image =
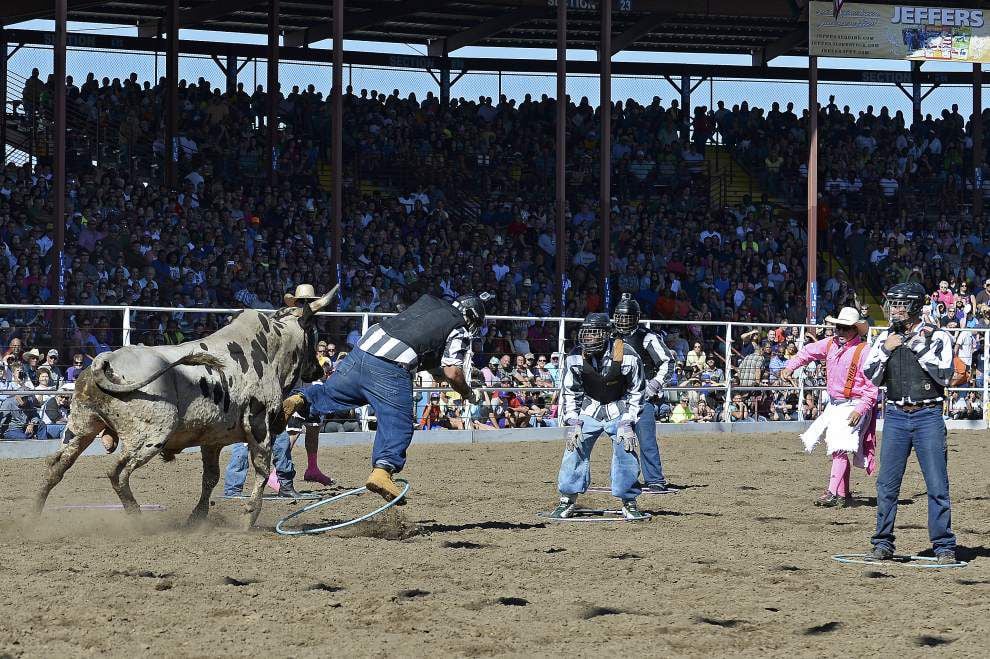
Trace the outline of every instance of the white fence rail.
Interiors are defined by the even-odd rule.
[[[754,329],[761,331],[758,340],[767,340],[767,333],[779,334],[783,329],[784,340],[773,342],[778,349],[792,342],[799,349],[813,332],[819,337],[822,326],[682,320],[647,320],[644,324],[669,335],[683,333],[678,339],[668,341],[668,345],[680,343],[683,353],[683,340],[699,341],[707,357],[715,358],[715,367],[723,372],[722,380],[692,383],[681,380],[667,391],[667,402],[673,407],[672,397],[695,394],[715,402],[717,420],[727,420],[728,409],[737,393],[760,399],[781,392],[797,393],[797,415],[790,420],[805,420],[805,394],[821,391],[825,370],[816,368],[814,378],[800,377],[796,382],[786,383],[767,373],[760,382],[742,385],[739,380],[739,362]],[[5,319],[9,325],[0,338],[7,345],[11,336],[28,335],[37,338],[39,326],[50,327],[55,313],[61,313],[72,334],[84,319],[106,318],[107,326],[92,329],[103,334],[111,348],[144,342],[148,336],[161,334],[161,330],[148,327],[174,318],[189,327],[195,325],[198,318],[210,318],[216,326],[225,324],[229,316],[243,310],[231,308],[178,308],[170,307],[0,304],[0,319]],[[505,346],[529,345],[528,341],[521,342],[514,332],[524,332],[535,324],[546,324],[540,344],[545,349],[527,351],[547,354],[552,351],[566,354],[574,345],[576,331],[582,319],[565,317],[489,316],[489,322],[476,344],[474,355],[483,357],[486,364],[491,355],[520,354],[516,349],[504,350]],[[990,382],[984,375],[990,356],[990,330],[982,329],[949,330],[957,338],[960,332],[971,332],[977,343],[969,368],[971,379],[966,386],[954,387],[949,393],[979,393],[980,419],[985,419],[990,395]],[[345,345],[347,334],[360,335],[379,319],[392,314],[374,313],[320,312],[320,324],[335,344]],[[73,395],[71,390],[37,392],[9,380],[0,383],[5,395]],[[489,391],[512,389],[519,392],[555,390],[548,388],[496,385],[483,388]],[[68,341],[54,341],[62,356],[69,356],[74,348],[83,348]],[[417,392],[444,391],[436,386],[415,387]],[[952,413],[950,399],[946,412]],[[871,338],[879,330],[871,328]],[[678,366],[686,370],[683,360]],[[27,347],[35,347],[29,339]]]

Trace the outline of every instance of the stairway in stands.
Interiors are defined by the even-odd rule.
[[[764,191],[757,176],[749,171],[736,160],[730,149],[722,145],[706,145],[705,155],[709,170],[712,187],[711,194],[714,201],[730,207],[739,205],[745,196],[749,195],[751,199],[757,201],[761,198]],[[819,248],[818,256],[819,260],[818,272],[844,273],[847,280],[851,280],[848,276],[848,268],[836,257],[826,249]],[[869,305],[871,318],[875,323],[884,320],[882,306],[874,294],[866,286],[856,292],[860,300]],[[768,195],[769,201],[777,208],[790,206],[785,200]]]

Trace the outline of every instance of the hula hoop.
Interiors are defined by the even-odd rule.
[[[653,492],[643,489],[640,494],[642,496],[660,496],[678,494],[680,490],[669,490],[662,492]],[[611,487],[597,486],[595,487],[589,487],[586,491],[587,493],[604,494],[611,494]]]
[[[617,522],[635,522],[648,521],[652,518],[652,514],[648,513],[644,513],[645,517],[641,519],[626,519],[620,510],[598,509],[575,509],[572,513],[573,517],[563,518],[554,518],[549,516],[550,512],[536,512],[537,516],[552,522],[567,523],[594,523]]]
[[[410,488],[408,481],[401,479],[395,479],[395,482],[402,483],[404,487],[397,497],[371,512],[350,520],[326,526],[309,529],[287,529],[282,526],[293,519],[305,513],[340,500],[347,497],[359,495],[368,491],[366,486],[349,490],[340,494],[308,504],[299,510],[293,512],[279,520],[275,527],[276,532],[280,535],[287,536],[314,535],[351,526],[367,520],[396,505],[404,499]]]
[[[272,501],[297,502],[301,500],[318,500],[322,498],[322,495],[314,493],[300,493],[299,498],[283,497],[276,495],[263,495],[262,500],[265,501]],[[249,500],[253,498],[250,495],[223,495],[222,498],[226,500]]]
[[[927,569],[960,568],[969,565],[964,561],[958,561],[952,564],[937,565],[937,558],[912,555],[896,555],[891,559],[881,561],[868,558],[870,554],[838,554],[831,556],[835,561],[845,564],[855,564],[876,566],[893,565],[898,565],[916,568]]]
[[[51,510],[123,510],[123,504],[65,504],[67,505],[52,506]],[[147,504],[139,506],[142,511],[162,511],[166,510],[165,506],[158,504]]]

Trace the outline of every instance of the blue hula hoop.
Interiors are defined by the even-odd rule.
[[[365,485],[307,505],[300,509],[280,519],[274,528],[279,535],[286,536],[315,535],[351,526],[367,520],[396,505],[404,499],[410,488],[408,481],[401,479],[395,479],[396,482],[403,484],[403,489],[397,497],[371,512],[365,514],[354,519],[326,526],[307,529],[288,529],[283,526],[291,520],[305,513],[335,502],[350,496],[356,496],[368,491]]]
[[[956,563],[943,565],[937,564],[937,558],[912,555],[896,555],[891,559],[882,561],[868,559],[869,554],[836,554],[831,557],[836,561],[843,564],[853,564],[879,566],[892,565],[898,565],[922,569],[933,569],[960,568],[969,565],[964,561],[957,561]]]

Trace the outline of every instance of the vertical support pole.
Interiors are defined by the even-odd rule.
[[[923,120],[921,106],[922,98],[920,76],[922,61],[911,61],[911,67],[910,74],[912,89],[912,112],[913,122],[916,126]]]
[[[225,70],[226,78],[226,87],[228,94],[236,94],[238,73],[238,61],[236,55],[228,53],[226,57],[226,63]]]
[[[797,409],[799,421],[804,421],[803,404],[803,400],[805,392],[804,387],[805,380],[803,376],[799,380],[799,390],[798,409]],[[806,327],[801,325],[799,332],[799,346],[805,346]]]
[[[332,192],[333,214],[332,247],[331,264],[334,271],[334,283],[342,286],[342,172],[343,163],[342,144],[342,91],[343,57],[343,4],[344,0],[333,0],[333,50],[332,97]],[[342,291],[337,299],[342,299]]]
[[[990,361],[990,331],[983,329],[983,405],[984,419],[990,420],[990,410],[988,410],[988,403],[990,403],[990,379],[987,372]]]
[[[567,247],[565,214],[566,200],[566,114],[567,110],[566,89],[566,36],[567,2],[557,2],[556,94],[557,98],[556,114],[555,165],[556,218],[556,280],[558,296],[557,314],[563,318],[566,308],[566,293],[564,286]],[[561,325],[559,351],[563,352],[563,321]],[[499,90],[501,99],[501,70],[499,76]]]
[[[500,103],[501,101],[503,92],[502,87],[502,73],[501,69],[498,73],[498,99]],[[566,14],[566,9],[565,12]]]
[[[600,43],[599,47],[600,81],[600,217],[600,262],[604,307],[603,311],[608,312],[611,306],[610,275],[610,240],[611,138],[611,33],[612,29],[611,2],[603,0],[600,4]]]
[[[123,308],[122,329],[122,346],[131,346],[131,336],[132,332],[130,310],[130,306],[126,306]]]
[[[558,336],[558,340],[557,351],[563,356],[567,354],[566,348],[566,322],[563,316],[559,317]],[[562,360],[559,365],[562,366],[563,362]]]
[[[179,154],[178,141],[178,96],[177,92],[178,80],[178,43],[177,0],[168,0],[166,17],[166,85],[165,158],[165,177],[167,185],[174,186],[177,178],[177,166]]]
[[[690,75],[682,75],[680,86],[680,99],[682,114],[682,124],[680,130],[680,136],[682,141],[686,142],[690,140],[690,130],[692,118],[691,107],[691,87],[692,83]]]
[[[67,24],[67,0],[55,0],[55,11],[54,82],[55,86],[54,139],[54,206],[55,218],[54,267],[58,270],[55,280],[56,298],[60,304],[64,304],[65,295],[64,284],[64,256],[66,180],[66,90]],[[62,329],[63,314],[57,313],[55,323],[55,342],[60,346],[63,340]]]
[[[973,219],[982,217],[983,203],[982,186],[984,157],[982,111],[982,63],[973,63],[973,106],[972,129],[973,149],[972,147],[974,172],[973,181],[972,215]]]
[[[278,99],[279,95],[279,22],[278,17],[280,6],[280,0],[269,0],[268,47],[267,70],[267,97],[268,103],[266,125],[269,182],[275,184],[276,170],[278,156],[276,143]]]
[[[5,164],[7,151],[7,102],[8,66],[8,46],[6,32],[0,25],[0,163]]]
[[[447,54],[445,45],[443,55],[440,62],[440,75],[439,82],[440,100],[441,108],[445,109],[449,107],[450,101],[451,81],[450,60]]]
[[[725,422],[731,422],[731,418],[728,413],[729,406],[732,399],[732,384],[731,363],[732,327],[732,323],[727,323],[725,335],[725,367],[724,371],[726,391],[722,417]]]
[[[809,139],[807,195],[808,214],[807,219],[807,270],[806,303],[808,324],[815,324],[817,312],[817,233],[818,197],[818,112],[817,89],[818,80],[817,57],[812,55],[809,59]]]

